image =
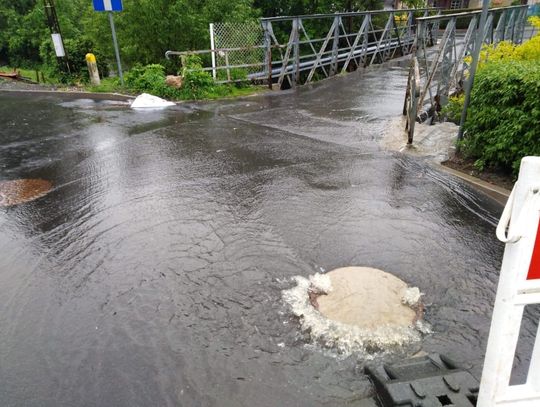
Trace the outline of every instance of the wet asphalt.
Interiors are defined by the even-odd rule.
[[[451,176],[438,172],[421,159],[383,150],[378,144],[389,122],[401,113],[407,73],[406,66],[388,64],[285,92],[227,101],[187,103],[163,111],[135,111],[120,102],[25,94],[0,93],[0,179],[41,178],[53,181],[53,191],[37,201],[0,209],[0,402],[3,407],[266,406],[373,406],[373,389],[363,373],[364,362],[355,355],[340,355],[311,342],[280,298],[282,290],[292,286],[291,277],[351,265],[369,266],[387,270],[425,292],[426,318],[435,331],[419,345],[424,352],[442,352],[480,376],[503,247],[495,238],[494,229],[502,207]],[[517,378],[522,377],[528,358],[524,350],[517,361]],[[532,328],[525,332],[525,349],[533,338]]]

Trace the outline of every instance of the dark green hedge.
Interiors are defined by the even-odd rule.
[[[480,69],[476,76],[466,125],[466,136],[461,145],[464,153],[469,156],[477,159],[476,165],[480,169],[487,167],[495,167],[510,170],[517,174],[521,158],[528,155],[540,155],[540,61],[509,61],[505,62],[493,62]]]

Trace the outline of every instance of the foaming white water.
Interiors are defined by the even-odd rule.
[[[328,276],[317,273],[308,278],[297,276],[293,278],[297,286],[283,291],[282,296],[284,301],[290,308],[293,314],[299,318],[302,331],[309,333],[313,341],[325,347],[332,348],[343,354],[360,353],[364,359],[371,359],[382,354],[414,344],[420,341],[423,333],[430,333],[429,325],[424,322],[418,321],[412,326],[407,327],[394,325],[384,324],[374,329],[367,329],[328,319],[313,306],[310,300],[309,293],[328,293],[332,288],[331,281]]]
[[[403,304],[408,306],[411,307],[417,307],[420,302],[421,298],[423,294],[420,291],[418,287],[409,287],[405,292],[401,300]]]
[[[313,275],[309,276],[310,287],[312,291],[323,294],[329,294],[332,290],[332,284],[331,280],[329,276],[325,274],[316,273]]]

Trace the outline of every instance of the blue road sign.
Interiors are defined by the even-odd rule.
[[[122,11],[123,7],[122,6],[122,0],[93,0],[93,4],[95,12],[96,11]]]

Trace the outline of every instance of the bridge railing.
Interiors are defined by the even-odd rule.
[[[386,61],[396,56],[410,53],[415,37],[417,17],[433,15],[441,11],[437,9],[424,9],[384,10],[289,17],[261,18],[264,35],[265,46],[267,50],[265,76],[277,77],[277,82],[280,88],[286,81],[289,86],[310,82],[315,78],[325,78],[347,71]],[[429,25],[429,33],[433,42],[437,35],[438,27],[436,22]]]
[[[417,29],[416,18],[430,16],[440,13],[440,9],[427,8],[423,9],[381,10],[360,12],[277,17],[259,19],[263,32],[262,44],[243,47],[228,47],[186,52],[167,51],[166,57],[174,55],[184,56],[192,54],[211,55],[213,61],[224,61],[218,66],[207,66],[202,69],[212,72],[219,82],[232,82],[242,80],[267,81],[270,86],[275,82],[280,87],[291,87],[373,64],[386,61],[394,57],[408,54],[412,51]],[[432,45],[436,42],[439,26],[437,21],[425,24],[425,29]],[[245,55],[256,55],[252,58],[245,60]],[[238,72],[246,74],[238,78]]]
[[[478,35],[482,35],[483,44],[496,44],[502,41],[510,41],[517,44],[523,42],[527,11],[527,5],[506,7],[490,9],[484,30],[481,34],[478,28],[481,10],[443,15],[422,17],[417,19],[417,35],[413,45],[411,64],[407,89],[405,99],[405,106],[414,106],[414,108],[404,109],[403,113],[407,118],[406,130],[408,135],[408,143],[412,143],[414,135],[414,122],[421,122],[428,119],[432,120],[439,117],[442,109],[447,103],[450,96],[461,93],[465,86],[471,64],[474,45]],[[435,24],[445,29],[435,52],[428,48],[432,41],[431,27]],[[467,27],[461,31],[459,27]],[[420,78],[416,80],[419,72]]]
[[[420,94],[420,71],[418,61],[416,56],[413,56],[413,61],[411,65],[411,72],[408,78],[407,88],[403,111],[403,115],[407,117],[406,124],[406,129],[408,136],[408,144],[412,144],[413,141],[414,129],[418,112],[418,101]]]

